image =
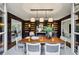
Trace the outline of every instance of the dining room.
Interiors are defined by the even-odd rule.
[[[71,11],[72,3],[6,3],[7,11],[7,29],[8,27],[7,32],[7,53],[6,51],[5,55],[73,55],[72,51],[71,50],[71,44],[72,46],[71,41]]]

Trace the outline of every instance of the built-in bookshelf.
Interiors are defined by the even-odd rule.
[[[36,30],[36,26],[35,22],[30,22],[30,31],[31,31],[35,32]]]
[[[35,32],[36,27],[35,26],[35,22],[30,22],[26,21],[24,24],[24,28],[25,32],[35,31],[33,32]]]
[[[53,24],[54,28],[54,32],[55,30],[57,33],[58,29],[58,25],[59,27],[58,22],[54,22]]]
[[[49,22],[46,20],[43,22],[39,22],[37,19],[35,22],[25,21],[23,23],[23,36],[26,36],[29,34],[30,31],[32,31],[36,33],[36,27],[40,25],[38,24],[42,24],[44,26],[42,27],[50,25],[53,26],[54,30],[58,37],[61,35],[58,33],[61,33],[61,30],[60,25],[61,27],[60,21],[57,21]],[[27,34],[27,35],[26,35],[26,34]]]
[[[53,22],[47,22],[47,26],[48,25],[52,26]]]
[[[59,25],[57,21],[53,21],[55,22],[47,22],[47,26],[48,25],[52,26],[55,32],[58,32],[59,28]]]
[[[25,34],[27,31],[28,33],[30,29],[29,26],[30,26],[29,22],[25,22],[24,25]]]

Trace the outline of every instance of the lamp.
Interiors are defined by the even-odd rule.
[[[48,21],[49,22],[53,22],[53,18],[49,18]]]
[[[44,22],[44,18],[40,18],[39,20],[40,22]]]
[[[45,18],[46,21],[48,19],[48,22],[53,22],[53,18],[51,17],[49,17],[51,18],[47,17],[47,12],[49,11],[53,11],[53,9],[31,9],[31,11],[36,11],[37,12],[36,17],[34,18],[30,18],[32,19],[29,21],[34,22],[35,22],[35,18],[36,18],[37,21],[39,18],[39,22],[44,22],[44,18]],[[42,11],[45,12],[46,17],[45,17],[43,18],[42,16],[42,18],[38,17],[38,11]]]
[[[35,18],[31,18],[30,20],[31,22],[35,22]]]

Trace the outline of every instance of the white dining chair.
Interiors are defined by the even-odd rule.
[[[3,54],[4,50],[3,44],[1,44],[0,47],[0,55]]]
[[[22,52],[24,51],[24,47],[25,48],[23,43],[19,42],[21,39],[21,37],[17,37],[16,40],[16,50]]]
[[[62,43],[60,45],[61,49],[65,49],[66,42]],[[65,38],[63,37],[62,36],[59,38],[63,40]],[[67,39],[65,39],[65,40],[66,40]]]
[[[40,43],[26,43],[27,55],[40,55],[41,53],[41,47]]]
[[[60,44],[55,44],[45,43],[45,55],[59,55],[60,53]]]
[[[17,48],[17,51],[20,53],[25,54],[25,44],[20,42],[18,42],[17,46],[16,44]]]

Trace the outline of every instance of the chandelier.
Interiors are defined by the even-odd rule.
[[[53,22],[53,17],[47,17],[47,11],[53,11],[53,9],[31,9],[31,11],[36,11],[37,12],[36,17],[37,18],[33,17],[29,20],[32,22],[35,22],[36,18],[40,21],[38,22],[44,22],[45,18],[49,21],[47,22]],[[39,11],[44,11],[46,14],[45,13],[46,17],[40,17],[39,19],[38,14]]]

